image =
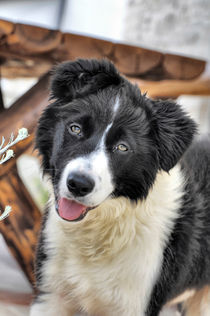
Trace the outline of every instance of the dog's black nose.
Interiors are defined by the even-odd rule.
[[[93,180],[92,179],[85,175],[74,173],[73,173],[69,175],[67,179],[67,186],[69,191],[75,196],[84,196],[91,192],[93,189],[95,184]]]

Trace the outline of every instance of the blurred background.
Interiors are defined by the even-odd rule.
[[[119,42],[159,51],[166,53],[179,54],[189,57],[201,59],[207,62],[205,69],[202,74],[202,78],[209,78],[210,40],[210,0],[204,0],[117,0],[35,0],[0,0],[0,18],[15,23],[28,24],[69,33],[80,34],[117,43]],[[0,291],[31,294],[32,290],[30,283],[9,250],[0,233]],[[47,186],[42,181],[39,161],[34,155],[24,154],[17,160],[18,173],[38,208],[42,211],[48,195]],[[210,126],[210,97],[206,95],[180,95],[177,100],[199,124],[200,133],[208,133]],[[1,79],[1,87],[4,106],[6,109],[38,81],[38,77],[20,78],[14,78],[3,75]],[[28,307],[21,304],[17,306],[0,299],[0,316],[28,315]],[[174,315],[175,311],[164,311],[165,315]]]

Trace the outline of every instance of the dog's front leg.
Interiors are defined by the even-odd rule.
[[[69,306],[67,306],[63,299],[59,295],[55,294],[44,294],[37,297],[31,308],[29,316],[71,316],[75,315],[76,311],[74,309]]]

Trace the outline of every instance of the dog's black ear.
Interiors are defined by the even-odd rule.
[[[118,85],[122,82],[123,78],[119,74],[113,64],[107,60],[85,59],[79,59],[73,62],[65,62],[61,64],[55,68],[51,83],[51,99],[54,98],[64,102],[69,102],[76,98],[83,97],[88,94],[93,93],[110,85]]]
[[[171,101],[156,100],[158,101],[152,101],[152,113],[153,111],[152,120],[152,132],[156,142],[158,153],[160,168],[168,172],[179,160],[191,143],[196,132],[197,128],[195,122],[183,111],[179,105]]]

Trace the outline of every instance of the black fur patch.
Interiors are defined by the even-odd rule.
[[[196,125],[190,118],[181,108],[178,104],[168,100],[167,101],[160,100],[156,101],[152,101],[153,105],[153,131],[157,146],[160,165],[160,168],[168,172],[179,160],[191,143],[194,135],[196,131]]]
[[[52,79],[51,86],[51,98],[55,98],[60,100],[64,104],[73,100],[73,99],[85,97],[85,96],[90,94],[95,93],[99,90],[111,85],[118,85],[121,83],[122,79],[118,72],[112,63],[102,59],[99,63],[97,60],[88,60],[80,59],[75,62],[66,62],[58,66],[55,70],[55,74]]]

